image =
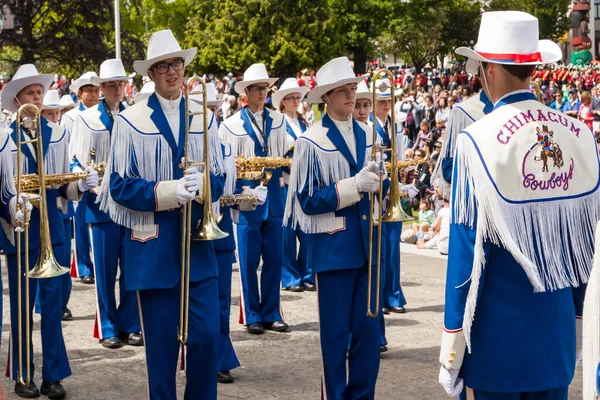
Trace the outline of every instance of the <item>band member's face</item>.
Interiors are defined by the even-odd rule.
[[[100,87],[91,85],[86,85],[79,90],[78,96],[81,100],[85,107],[88,108],[92,107],[98,104],[100,100]]]
[[[368,118],[371,112],[372,107],[371,106],[371,101],[368,99],[357,99],[353,113],[353,118],[359,122],[368,123]]]
[[[108,81],[110,82],[105,82],[101,84],[102,92],[107,102],[111,104],[121,102],[124,96],[124,92],[125,82],[123,81]]]
[[[16,96],[14,102],[15,106],[18,107],[25,104],[30,103],[35,105],[41,109],[43,100],[44,90],[43,86],[39,84],[33,84],[27,86],[20,91]]]
[[[339,112],[345,114],[342,116],[350,116],[354,109],[356,98],[357,84],[351,83],[352,84],[347,84],[334,89],[327,94],[327,98],[334,108]]]
[[[282,99],[282,103],[285,111],[297,111],[301,100],[302,98],[300,94],[301,93],[291,93],[286,96]]]
[[[155,84],[155,91],[164,98],[169,99],[175,99],[180,95],[183,83],[184,69],[184,63],[183,59],[176,57],[161,61],[150,68],[149,72],[149,76]]]
[[[60,110],[58,109],[46,109],[41,112],[41,115],[46,119],[54,123],[58,123],[60,118]]]
[[[253,105],[260,106],[264,105],[268,93],[269,83],[258,83],[253,85],[248,86],[245,91],[248,97],[248,103]]]
[[[389,114],[391,109],[391,101],[387,100],[381,100],[377,101],[376,106],[377,117],[381,119],[385,119]]]

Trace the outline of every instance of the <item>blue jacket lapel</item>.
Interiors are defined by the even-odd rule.
[[[300,123],[301,130],[303,133],[307,130],[307,126],[305,122],[301,119],[299,119],[299,123]]]
[[[46,155],[51,141],[52,133],[52,129],[48,124],[48,120],[44,119],[46,118],[41,118],[42,124],[42,146],[44,158]]]
[[[249,117],[247,112],[252,112],[247,110],[247,106],[240,111],[240,116],[243,121],[243,126],[245,130],[248,134],[253,140],[255,144],[255,156],[267,156],[267,154],[263,152],[263,148],[261,144],[256,135]]]
[[[155,92],[148,98],[148,107],[152,109],[153,111],[150,117],[153,122],[157,127],[159,131],[165,138],[174,154],[178,152],[178,146],[175,140],[174,136],[167,119],[161,107]]]
[[[110,111],[106,109],[105,103],[104,100],[99,103],[98,108],[99,113],[100,111],[100,120],[109,132],[110,133],[112,133],[113,122],[111,120],[109,113]]]
[[[326,114],[322,120],[322,126],[328,129],[327,136],[331,141],[347,160],[354,169],[358,169],[357,167],[357,163],[347,145],[345,140],[330,117]]]
[[[37,165],[36,160],[31,151],[29,145],[22,145],[21,148],[24,156],[27,158],[28,162],[30,173],[34,173],[37,169]],[[12,128],[11,137],[16,146],[17,144],[17,130],[16,121],[13,121],[10,127]],[[22,131],[20,133],[21,137],[21,141],[29,140]]]
[[[378,118],[374,118],[374,122],[376,126],[376,130],[378,135],[382,138],[382,143],[384,146],[388,146],[390,141],[389,135],[387,134],[386,134],[385,130],[380,123]]]
[[[185,98],[182,98],[180,105],[180,121],[179,137],[176,161],[182,158],[184,153],[185,141],[185,117],[186,119],[185,111],[186,107]],[[188,115],[189,126],[191,126],[192,116]],[[203,134],[207,134],[204,131]]]
[[[290,124],[286,121],[286,130],[289,135],[295,140],[297,140],[297,137],[292,128]]]
[[[263,117],[266,121],[265,126],[265,136],[267,141],[267,143],[270,136],[271,129],[273,121],[273,119],[271,116],[269,111],[265,108],[263,110]]]
[[[356,144],[357,164],[359,170],[364,165],[366,150],[366,136],[369,132],[364,132],[356,120],[353,120],[353,130],[356,140]]]

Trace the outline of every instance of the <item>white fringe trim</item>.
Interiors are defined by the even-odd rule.
[[[108,160],[110,151],[110,134],[108,130],[96,131],[91,130],[82,120],[80,116],[77,116],[77,119],[73,126],[70,143],[70,159],[77,156],[77,160],[84,166],[89,164],[90,160],[90,150],[95,150],[96,154],[96,162],[103,162]]]
[[[334,212],[315,215],[306,215],[302,209],[297,194],[301,192],[307,183],[309,183],[309,197],[314,193],[312,182],[316,179],[318,187],[324,187],[351,177],[350,166],[345,157],[338,151],[327,151],[323,150],[310,141],[301,137],[296,142],[290,176],[288,192],[283,220],[286,227],[289,223],[294,229],[299,225],[302,231],[308,234],[330,232],[337,228],[336,217]],[[366,147],[365,162],[370,161],[370,147]]]
[[[233,154],[248,157],[252,157],[256,156],[254,149],[255,149],[255,143],[251,136],[247,134],[239,135],[234,135],[226,129],[226,141],[231,144]],[[272,130],[268,139],[268,156],[273,157],[284,157],[289,149],[287,138],[287,132],[284,130],[279,129],[275,130]]]
[[[101,210],[108,213],[113,221],[131,229],[143,231],[151,231],[155,230],[154,221],[154,212],[141,212],[132,210],[117,203],[110,194],[110,177],[115,171],[122,177],[129,177],[140,178],[150,181],[164,181],[173,179],[173,167],[172,151],[163,135],[157,134],[140,134],[127,122],[118,116],[113,127],[110,158],[107,167],[107,179],[103,179],[97,201],[100,205]],[[211,129],[209,133],[211,162],[210,170],[213,174],[222,176],[225,172],[220,141],[216,129]],[[203,162],[204,135],[190,133],[188,157],[196,162]]]
[[[533,287],[534,292],[540,292],[557,290],[567,287],[576,287],[588,280],[591,268],[593,249],[593,234],[596,222],[600,219],[600,191],[575,199],[517,204],[509,204],[500,197],[486,173],[473,144],[466,135],[460,135],[457,139],[457,156],[454,160],[454,169],[458,175],[455,184],[456,196],[452,201],[453,213],[453,223],[462,224],[473,227],[476,221],[476,240],[471,283],[464,316],[463,327],[467,343],[470,349],[470,329],[474,317],[480,278],[485,265],[484,242],[489,242],[507,249],[522,267]]]

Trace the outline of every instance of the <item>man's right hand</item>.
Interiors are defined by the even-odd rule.
[[[448,370],[443,366],[441,366],[438,380],[440,384],[446,392],[450,397],[458,397],[462,391],[464,387],[464,382],[462,378],[459,378],[459,369],[454,369]]]

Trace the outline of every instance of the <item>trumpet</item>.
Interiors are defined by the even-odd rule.
[[[60,276],[68,273],[69,269],[59,265],[55,258],[52,247],[50,235],[47,204],[43,149],[42,143],[41,112],[39,108],[33,104],[28,103],[23,105],[18,109],[16,117],[17,121],[17,162],[16,195],[17,199],[21,198],[24,194],[21,188],[24,177],[21,169],[23,157],[22,146],[30,143],[35,149],[38,168],[37,177],[39,194],[40,224],[40,242],[39,246],[40,252],[38,260],[33,269],[29,270],[29,231],[28,212],[25,201],[21,207],[24,217],[24,222],[23,226],[16,228],[17,266],[18,284],[18,342],[19,364],[18,381],[23,385],[28,387],[31,383],[31,355],[30,350],[31,344],[30,327],[29,278],[50,278]],[[23,321],[22,302],[22,275],[25,275],[25,326],[26,332],[24,345],[22,338]],[[25,344],[26,350],[26,376],[23,370],[23,348]],[[21,242],[21,232],[25,236],[24,250],[24,263],[22,259]],[[29,140],[22,140],[23,127],[28,130]],[[23,263],[26,267],[23,274]]]
[[[204,167],[204,175],[203,218],[196,233],[192,233],[192,201],[188,201],[183,207],[182,211],[183,215],[181,257],[182,262],[181,267],[180,319],[178,338],[179,342],[185,345],[188,339],[189,313],[190,260],[191,240],[217,240],[229,236],[219,228],[212,209],[212,201],[210,171],[209,137],[207,116],[208,112],[207,103],[207,93],[206,82],[198,77],[194,77],[189,80],[184,89],[185,105],[185,139],[183,168],[186,169],[191,166],[199,166]],[[190,117],[203,114],[203,162],[195,164],[189,160],[189,153]],[[203,96],[202,111],[198,112],[190,112],[189,103],[190,84],[197,81],[202,85],[202,92]]]
[[[253,195],[249,195],[236,194],[232,195],[222,195],[219,201],[221,206],[231,206],[241,204],[252,204],[257,202],[258,198]]]
[[[385,166],[384,161],[384,150],[382,146],[376,146],[377,132],[375,122],[373,128],[371,158],[375,161],[379,152],[379,171],[379,193],[370,195],[369,243],[368,262],[368,285],[367,316],[374,319],[379,315],[380,309],[381,279],[382,222],[399,222],[413,219],[402,210],[398,176],[399,172],[399,163],[397,159],[397,146],[395,113],[391,112],[391,124],[393,132],[391,136],[390,178],[389,199],[387,210],[384,215],[383,192],[383,179]],[[387,69],[380,69],[375,74],[373,78],[374,85],[380,75],[386,75],[390,82],[394,82],[394,75]],[[373,86],[373,115],[376,115],[377,89],[383,91],[387,90],[387,86],[383,82],[378,89]],[[390,85],[392,103],[391,107],[394,111],[395,101],[395,85]],[[376,239],[376,259],[374,264],[373,255],[374,243]],[[377,279],[374,292],[372,278],[374,273]],[[376,237],[374,237],[374,228],[377,224],[378,227]],[[375,295],[375,307],[373,308],[371,299]],[[375,209],[375,199],[378,199],[378,210]]]

